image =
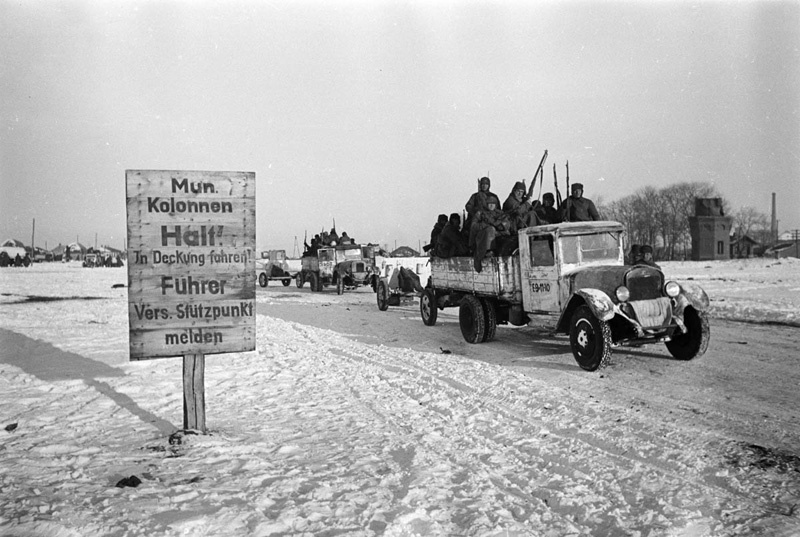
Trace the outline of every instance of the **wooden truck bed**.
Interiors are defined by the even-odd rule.
[[[433,287],[438,290],[449,290],[496,298],[509,303],[522,303],[522,295],[521,274],[518,256],[486,258],[482,260],[482,269],[480,273],[474,270],[473,258],[469,257],[439,258],[431,258],[431,282]]]

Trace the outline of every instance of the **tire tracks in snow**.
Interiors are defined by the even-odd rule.
[[[753,519],[772,509],[768,501],[742,493],[735,483],[719,473],[722,460],[718,453],[704,453],[702,461],[685,452],[685,445],[698,442],[687,433],[671,430],[668,425],[654,428],[629,414],[612,421],[604,415],[621,410],[594,402],[582,403],[565,390],[551,388],[524,376],[486,364],[466,361],[453,368],[452,361],[464,359],[352,342],[339,334],[292,323],[299,335],[329,353],[350,361],[358,374],[347,378],[354,398],[403,436],[411,438],[427,452],[446,457],[453,469],[465,466],[486,469],[486,482],[525,505],[512,518],[526,520],[527,502],[537,498],[550,510],[568,519],[587,518],[595,521],[589,526],[633,530],[710,517],[735,506],[740,518]],[[427,431],[410,431],[396,405],[383,404],[384,400],[396,401],[401,396],[425,409],[424,418],[433,424]],[[484,456],[451,453],[444,456],[433,433],[471,439]],[[378,377],[382,391],[391,390],[383,398],[365,399],[375,387],[363,388]],[[672,521],[660,520],[654,513],[663,513],[665,503],[676,516]],[[543,399],[559,401],[531,408],[531,402]],[[646,513],[635,522],[621,522],[640,512]],[[502,376],[487,383],[485,377],[502,371]],[[555,481],[539,474],[555,474]],[[421,459],[424,451],[417,448],[417,456]],[[593,504],[593,508],[581,509],[581,505]],[[518,475],[507,475],[514,469]]]

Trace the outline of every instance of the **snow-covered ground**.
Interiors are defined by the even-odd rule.
[[[76,264],[43,264],[26,269],[0,269],[0,428],[0,536],[294,535],[629,535],[633,536],[800,535],[800,459],[784,459],[782,467],[747,481],[718,449],[721,441],[705,430],[675,430],[631,412],[609,416],[599,404],[579,399],[570,391],[486,362],[355,341],[342,334],[258,314],[256,352],[209,356],[205,365],[208,435],[176,434],[182,424],[182,359],[127,361],[127,290],[113,285],[127,282],[126,269],[85,269]],[[711,297],[713,317],[800,326],[800,260],[756,259],[724,262],[662,264],[669,277],[699,281]],[[306,287],[291,298],[312,305],[340,299],[334,294],[311,294]],[[136,487],[115,486],[130,475],[142,482]],[[258,289],[258,303],[270,300],[272,288]]]

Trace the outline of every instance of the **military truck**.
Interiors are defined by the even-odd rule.
[[[459,307],[459,324],[463,336],[468,343],[482,343],[494,339],[498,324],[527,325],[542,328],[554,335],[567,335],[575,359],[581,368],[591,372],[608,364],[613,346],[635,346],[664,342],[669,352],[677,359],[688,360],[703,355],[709,343],[710,329],[707,314],[709,299],[704,290],[694,283],[666,280],[661,270],[650,266],[624,266],[623,225],[612,220],[544,225],[521,229],[518,234],[519,245],[512,255],[505,257],[491,257],[481,260],[481,271],[476,271],[472,257],[432,258],[430,283],[420,300],[420,311],[424,325],[435,326],[439,309]]]
[[[373,265],[369,257],[368,246],[352,245],[343,245],[341,246],[327,246],[318,248],[316,252],[301,259],[302,267],[296,278],[297,287],[302,288],[305,282],[309,282],[312,292],[321,292],[325,287],[335,285],[338,294],[342,294],[346,290],[372,284]]]
[[[301,261],[298,259],[291,259],[287,258],[285,250],[270,250],[261,252],[261,259],[256,261],[256,271],[258,282],[261,287],[267,287],[270,281],[280,281],[283,286],[288,286],[301,270]]]

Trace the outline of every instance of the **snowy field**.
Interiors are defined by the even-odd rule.
[[[339,333],[257,315],[257,351],[207,357],[205,375],[208,435],[176,434],[182,423],[182,359],[127,361],[127,301],[126,268],[85,269],[76,264],[44,264],[25,269],[0,269],[0,428],[0,535],[5,537],[238,535],[497,535],[622,535],[631,536],[800,535],[800,465],[747,482],[712,447],[723,442],[702,430],[672,430],[631,413],[611,417],[598,405],[574,400],[571,392],[493,364],[447,355],[357,342]],[[672,262],[661,265],[669,278],[696,280],[711,296],[712,317],[800,327],[800,260],[757,259],[725,262]],[[324,299],[305,288],[292,299],[312,303]],[[130,475],[142,482],[136,487],[115,486]],[[257,290],[257,302],[269,300],[270,288]],[[324,300],[337,301],[336,294],[325,293]]]

